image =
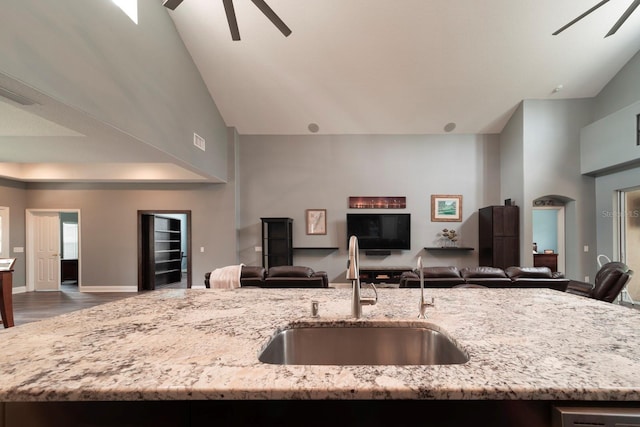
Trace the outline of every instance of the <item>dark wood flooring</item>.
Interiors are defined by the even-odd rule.
[[[104,303],[130,297],[137,295],[137,293],[128,292],[124,293],[120,292],[114,293],[95,293],[79,292],[77,286],[73,284],[63,284],[60,291],[22,293],[13,295],[14,322],[16,326],[27,323],[44,319],[65,313],[90,307]],[[156,289],[177,288],[186,288],[186,279],[181,282],[160,286]],[[636,309],[640,309],[640,304],[631,305],[628,301],[621,304]]]
[[[21,293],[13,295],[14,322],[15,326],[48,318],[69,312],[87,308],[104,303],[134,296],[138,294],[133,292],[95,293],[79,292],[77,285],[63,283],[60,291],[34,292]],[[186,288],[186,278],[184,281],[159,287],[157,289],[168,288]]]

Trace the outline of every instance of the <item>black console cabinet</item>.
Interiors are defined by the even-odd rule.
[[[293,265],[292,225],[293,218],[261,218],[262,224],[262,242],[263,246],[262,259],[262,266],[267,269],[271,267]]]
[[[363,283],[386,284],[399,284],[401,273],[408,271],[412,271],[412,268],[408,266],[386,267],[383,266],[379,267],[360,267],[359,271],[360,275],[360,281]]]

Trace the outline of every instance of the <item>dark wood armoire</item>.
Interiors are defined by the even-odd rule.
[[[505,269],[510,266],[520,266],[519,219],[519,210],[518,206],[489,206],[479,209],[479,265],[496,267]]]

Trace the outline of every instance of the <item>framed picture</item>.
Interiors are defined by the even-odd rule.
[[[306,225],[307,235],[327,235],[326,209],[306,209]]]
[[[431,222],[462,222],[462,195],[431,195]]]

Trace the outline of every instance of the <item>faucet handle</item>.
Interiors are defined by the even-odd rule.
[[[425,302],[424,299],[425,298],[421,298],[419,305],[419,313],[418,318],[421,319],[425,319],[426,317],[426,309],[429,307],[435,307],[435,302],[434,297],[432,297],[430,302]]]
[[[374,291],[375,295],[375,297],[365,297],[360,299],[362,305],[374,305],[377,303],[378,299],[377,289],[373,283],[369,284]]]

